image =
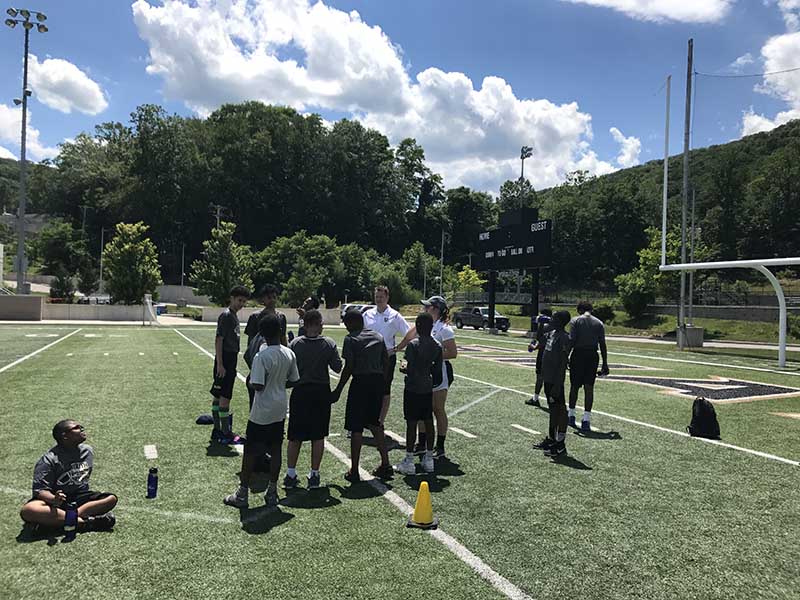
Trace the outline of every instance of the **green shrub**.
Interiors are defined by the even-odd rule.
[[[602,321],[607,324],[611,323],[615,317],[615,312],[613,306],[607,302],[603,302],[594,306],[593,315]]]
[[[57,273],[54,280],[52,281],[49,294],[51,298],[64,299],[65,302],[70,304],[73,302],[75,290],[71,276],[64,269],[60,269]]]
[[[787,314],[787,330],[789,335],[795,338],[800,339],[800,315],[792,314]]]
[[[615,280],[618,290],[619,297],[622,304],[625,309],[632,318],[639,318],[645,313],[648,304],[652,303],[655,297],[653,281],[646,279],[638,270],[633,272],[617,276]]]

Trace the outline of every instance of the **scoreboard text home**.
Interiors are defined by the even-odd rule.
[[[549,266],[551,259],[552,221],[539,219],[536,209],[523,209],[502,213],[499,228],[483,232],[478,235],[477,254],[472,266],[481,271],[494,271],[537,268]]]

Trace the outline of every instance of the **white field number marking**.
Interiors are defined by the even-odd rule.
[[[145,458],[149,460],[154,460],[158,458],[158,454],[156,445],[144,445],[143,449]]]

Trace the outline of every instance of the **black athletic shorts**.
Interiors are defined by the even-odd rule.
[[[246,432],[246,436],[245,445],[253,444],[254,445],[270,445],[282,442],[284,438],[284,426],[285,420],[280,421],[264,425],[248,421]]]
[[[594,385],[599,364],[599,355],[595,349],[576,348],[572,352],[570,360],[570,382],[573,387],[580,387],[586,385]]]
[[[360,432],[366,427],[378,425],[383,400],[384,378],[382,374],[354,376],[349,388],[345,412],[345,430]]]
[[[432,392],[425,394],[415,393],[404,389],[403,410],[404,417],[406,421],[423,421],[433,419],[432,408]]]
[[[320,384],[307,384],[294,387],[290,397],[290,411],[287,436],[290,441],[308,441],[324,439],[329,433],[329,428],[331,408],[331,393],[328,385]]]
[[[542,344],[537,351],[536,357],[535,370],[537,376],[541,376],[542,372],[542,368],[543,360],[544,348]]]
[[[387,376],[384,383],[384,387],[383,392],[384,396],[390,395],[391,391],[392,384],[396,368],[397,358],[396,354],[392,354],[389,358],[389,368]]]
[[[556,383],[544,383],[544,389],[548,404],[556,404],[558,403],[565,404],[565,393],[564,382],[563,381]]]
[[[66,502],[71,505],[76,509],[89,502],[103,499],[113,495],[113,494],[105,492],[87,491],[85,492],[81,492],[67,497]],[[41,499],[33,497],[28,502],[36,501]],[[63,506],[59,508],[67,508]]]
[[[237,374],[238,353],[234,352],[223,352],[222,357],[222,362],[226,372],[224,378],[218,378],[216,372],[216,360],[214,361],[213,374],[213,383],[210,392],[213,397],[231,399],[234,384]]]

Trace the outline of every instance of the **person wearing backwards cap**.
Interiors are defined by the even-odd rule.
[[[445,408],[448,390],[454,379],[453,369],[450,361],[457,358],[457,347],[455,341],[455,335],[449,324],[449,310],[445,298],[437,295],[421,302],[425,309],[434,319],[432,334],[433,338],[441,344],[443,350],[442,383],[433,389],[433,410],[437,435],[434,453],[434,459],[446,459],[445,442],[448,426],[448,419]],[[416,329],[412,327],[400,344],[396,347],[396,351],[401,351],[416,335]],[[418,433],[419,440],[416,451],[424,453],[425,449],[426,435],[424,431]]]

